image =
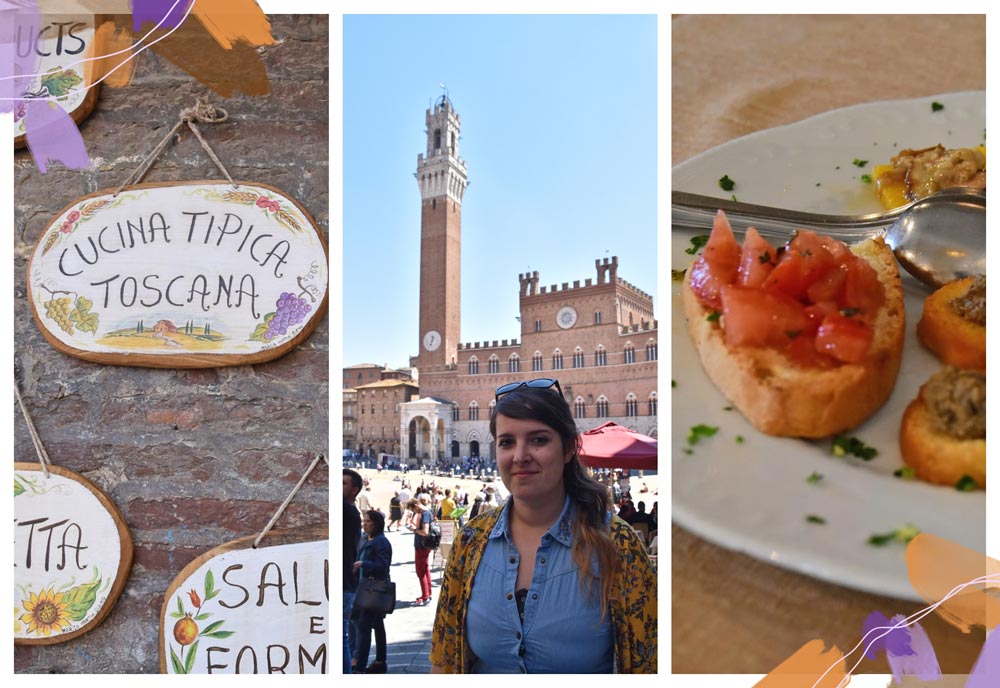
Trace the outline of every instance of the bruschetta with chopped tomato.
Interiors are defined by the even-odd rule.
[[[785,245],[775,246],[750,228],[740,246],[721,210],[703,251],[688,270],[681,291],[688,329],[708,377],[756,428],[769,435],[820,438],[840,433],[859,425],[881,407],[894,388],[902,356],[905,322],[902,286],[896,261],[890,249],[879,237],[853,246],[801,229]]]

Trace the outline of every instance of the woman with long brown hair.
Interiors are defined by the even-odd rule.
[[[578,460],[578,430],[556,379],[543,378],[501,386],[496,391],[496,405],[491,421],[501,478],[510,495],[502,507],[471,520],[453,544],[441,589],[431,646],[432,673],[655,673],[657,669],[656,574],[640,540],[625,522],[613,515],[607,490],[589,475]]]

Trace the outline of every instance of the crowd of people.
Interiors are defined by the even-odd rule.
[[[429,655],[434,673],[656,673],[657,637],[655,554],[658,511],[655,492],[626,471],[586,470],[577,457],[578,431],[556,380],[545,378],[499,387],[490,431],[497,440],[497,458],[492,467],[500,473],[501,482],[482,481],[479,490],[421,472],[419,483],[403,473],[387,505],[375,505],[370,486],[356,470],[344,469],[344,673],[383,673],[387,670],[384,614],[358,608],[354,600],[360,581],[389,579],[393,551],[385,532],[413,533],[414,569],[421,595],[408,606],[437,605]],[[454,520],[461,533],[452,543],[443,577],[435,599],[430,570],[433,550],[441,538],[437,520]],[[477,458],[461,467],[477,475],[492,468]],[[376,658],[368,664],[373,635]]]

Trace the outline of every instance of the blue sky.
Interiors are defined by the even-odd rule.
[[[425,152],[424,113],[444,85],[462,121],[460,152],[467,165],[470,182],[462,203],[462,342],[519,338],[518,273],[539,270],[541,286],[595,277],[594,259],[618,255],[620,276],[656,297],[656,163],[657,135],[656,16],[646,15],[345,15],[344,20],[344,244],[344,366],[367,362],[403,367],[418,350],[420,196],[414,176],[418,153]],[[664,311],[654,299],[658,319]]]

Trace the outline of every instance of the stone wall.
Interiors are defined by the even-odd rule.
[[[104,88],[93,114],[80,126],[95,169],[79,171],[54,166],[41,175],[26,150],[15,155],[15,320],[14,343],[15,373],[29,410],[54,463],[84,475],[108,494],[127,520],[135,545],[134,563],[124,592],[109,616],[96,629],[64,644],[15,647],[15,671],[42,673],[125,673],[158,671],[157,635],[161,603],[169,583],[190,560],[217,545],[261,530],[319,451],[328,455],[328,317],[324,317],[311,338],[284,357],[266,364],[194,371],[141,369],[93,364],[61,354],[44,340],[31,316],[25,289],[26,264],[33,246],[52,217],[76,197],[120,184],[174,122],[180,110],[204,95],[230,112],[228,123],[202,126],[202,132],[236,179],[273,184],[298,200],[328,233],[328,24],[326,16],[275,16],[271,31],[279,43],[261,50],[272,88],[268,96],[221,99],[169,62],[145,51],[133,83],[125,88]],[[189,131],[151,168],[144,181],[219,179],[220,174]],[[278,523],[278,529],[328,523],[328,469],[321,463]],[[14,460],[36,462],[33,446],[15,403]]]

